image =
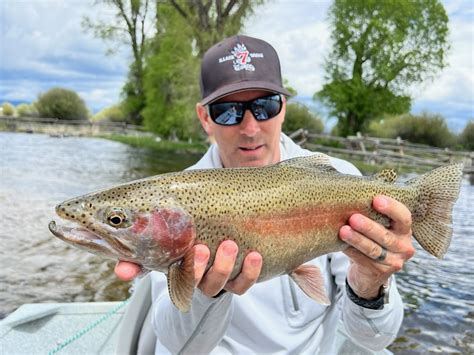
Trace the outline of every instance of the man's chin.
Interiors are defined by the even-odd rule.
[[[238,148],[233,154],[227,157],[231,159],[228,159],[223,158],[224,167],[228,168],[245,167],[260,167],[272,164],[277,162],[272,157],[266,146],[262,146],[258,149],[252,150],[246,150]]]
[[[238,167],[260,167],[268,165],[272,163],[270,158],[266,156],[260,156],[262,157],[255,156],[253,157],[241,157],[238,162]]]

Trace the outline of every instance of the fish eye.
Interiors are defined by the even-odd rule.
[[[109,217],[109,220],[111,224],[117,226],[121,224],[122,223],[122,219],[121,216],[116,215],[114,216]]]
[[[108,224],[112,226],[117,228],[122,227],[124,227],[126,223],[126,216],[124,212],[120,209],[116,208],[114,208],[107,213],[107,215],[106,219]]]

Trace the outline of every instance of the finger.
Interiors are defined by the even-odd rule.
[[[217,249],[215,258],[213,264],[201,280],[199,287],[203,293],[209,297],[213,297],[221,291],[228,280],[233,270],[238,250],[236,243],[227,239],[221,243]]]
[[[396,231],[397,234],[411,234],[411,230],[412,220],[411,213],[405,205],[398,201],[388,196],[379,195],[374,197],[373,202],[373,206],[375,210],[387,216],[392,220],[391,227],[392,230]]]
[[[207,246],[202,244],[198,244],[194,246],[194,262],[195,282],[196,286],[200,283],[203,276],[206,270],[207,266],[210,256],[210,252]]]
[[[381,264],[389,265],[392,253],[388,251],[386,252],[387,254],[383,260],[379,260],[379,258],[383,252],[382,246],[358,232],[354,230],[349,226],[345,226],[341,227],[339,234],[340,238],[345,242],[350,245],[354,248],[373,261],[376,261]]]
[[[262,256],[257,252],[250,252],[245,258],[243,264],[241,273],[233,280],[228,282],[225,286],[225,289],[234,293],[240,295],[244,294],[251,286],[255,284],[260,274],[262,266]]]
[[[356,263],[360,265],[362,265],[366,267],[372,265],[373,265],[374,261],[364,254],[355,248],[353,247],[349,247],[342,252],[351,259],[351,263]]]
[[[118,261],[115,267],[114,271],[117,277],[123,281],[129,281],[133,279],[138,276],[141,272],[142,271],[141,266],[134,263],[122,261]]]
[[[357,232],[365,237],[370,239],[377,244],[385,248],[390,251],[395,252],[399,252],[402,246],[401,247],[402,238],[394,234],[391,230],[376,222],[367,217],[360,214],[355,214],[350,217],[348,222],[351,229]]]

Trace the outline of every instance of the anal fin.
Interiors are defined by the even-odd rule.
[[[327,295],[327,292],[324,283],[324,278],[320,270],[317,266],[313,265],[301,265],[296,269],[289,275],[301,289],[305,294],[314,300],[318,303],[324,305],[330,305],[331,303]]]
[[[195,286],[194,269],[194,249],[189,249],[182,259],[170,265],[167,276],[169,293],[172,303],[182,312],[188,312],[191,306],[191,304]]]

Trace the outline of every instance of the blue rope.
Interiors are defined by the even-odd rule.
[[[101,317],[88,325],[74,335],[69,338],[61,343],[54,349],[48,352],[48,355],[52,355],[55,354],[70,344],[75,341],[94,328],[109,318],[128,303],[129,299],[122,302],[106,314]]]

